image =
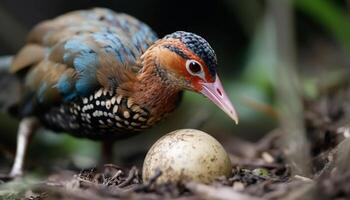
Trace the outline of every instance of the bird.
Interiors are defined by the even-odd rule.
[[[58,133],[67,133],[77,137],[99,140],[108,144],[119,139],[128,137],[151,127],[163,119],[179,105],[183,91],[190,91],[202,94],[208,98],[220,108],[238,124],[238,116],[221,83],[217,71],[217,58],[215,52],[206,40],[200,36],[190,32],[182,31],[177,31],[159,38],[153,30],[145,23],[125,13],[119,13],[107,8],[92,8],[92,9],[72,11],[52,19],[41,22],[29,32],[26,43],[13,58],[9,71],[17,76],[21,82],[21,98],[11,106],[11,113],[20,119],[18,131],[16,155],[9,177],[17,177],[23,174],[24,159],[29,143],[29,139],[40,126]]]

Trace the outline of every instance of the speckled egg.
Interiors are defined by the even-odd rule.
[[[143,179],[146,183],[159,169],[163,174],[157,179],[156,183],[194,181],[204,183],[210,183],[216,178],[222,176],[229,176],[231,172],[232,166],[228,155],[220,143],[215,138],[204,132],[193,129],[181,129],[169,133],[158,140],[151,148],[147,154],[143,166]]]

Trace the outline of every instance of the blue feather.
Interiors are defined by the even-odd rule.
[[[80,95],[85,96],[89,94],[93,90],[97,83],[96,77],[96,73],[98,66],[98,56],[96,52],[82,41],[77,38],[76,39],[72,39],[67,42],[64,47],[67,52],[65,53],[63,58],[65,62],[69,62],[69,60],[73,59],[73,65],[74,69],[78,72],[79,78],[75,85],[76,92]]]
[[[77,93],[75,92],[73,92],[64,96],[64,101],[66,101],[66,102],[74,100],[77,96]]]
[[[65,94],[69,93],[72,89],[72,84],[70,80],[69,80],[67,75],[65,74],[63,74],[60,78],[55,86],[59,91],[60,92],[64,94]]]
[[[107,33],[99,32],[93,34],[93,37],[96,42],[103,44],[106,48],[104,49],[106,53],[114,53],[117,60],[119,62],[125,65],[127,61],[135,61],[136,59],[135,57],[131,57],[131,49],[125,46],[127,40],[123,41],[116,35],[111,33]]]
[[[67,41],[64,46],[65,51],[66,51],[64,55],[63,56],[64,62],[68,62],[69,58],[70,60],[73,55],[74,57],[76,53],[84,52],[88,52],[92,50],[89,46],[85,44],[82,40],[78,38],[74,38]]]
[[[138,51],[145,51],[150,45],[152,43],[156,40],[157,40],[157,36],[155,34],[149,27],[145,25],[141,25],[139,28],[139,30],[132,35],[132,41],[135,46],[140,50]]]
[[[97,55],[95,52],[82,52],[81,55],[74,59],[74,66],[77,71],[80,75],[78,81],[77,81],[75,86],[78,93],[79,94],[84,96],[89,94],[94,88],[92,87],[97,84],[96,75],[97,68],[98,64],[98,60]]]
[[[55,86],[58,90],[61,94],[62,92],[65,101],[70,101],[74,99],[77,95],[77,93],[78,92],[74,91],[74,87],[71,78],[69,77],[65,74],[63,74],[60,78]]]
[[[48,87],[46,82],[42,82],[37,92],[37,97],[39,102],[42,103],[44,102],[45,93]]]

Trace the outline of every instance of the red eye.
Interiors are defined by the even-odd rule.
[[[191,61],[189,64],[189,69],[190,69],[192,73],[197,73],[201,71],[201,67],[200,64],[194,61]]]
[[[198,76],[198,75],[202,74],[202,67],[197,61],[193,60],[187,60],[186,65],[186,67],[188,71],[190,74]]]

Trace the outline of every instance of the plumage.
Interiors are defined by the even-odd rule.
[[[136,90],[140,87],[149,87],[151,80],[157,82],[156,78],[151,79],[146,83],[135,84],[141,66],[139,62],[142,54],[156,41],[157,37],[153,31],[145,24],[125,14],[119,14],[107,9],[98,8],[90,10],[72,12],[51,20],[39,24],[29,34],[28,43],[15,58],[11,70],[13,72],[28,70],[25,79],[25,93],[23,99],[18,108],[21,117],[33,115],[38,115],[44,125],[51,129],[58,131],[65,131],[80,136],[96,138],[120,137],[119,133],[131,130],[136,131],[149,127],[161,119],[162,114],[174,109],[175,105],[170,107],[161,112],[159,117],[152,117],[156,111],[150,115],[150,108],[141,100],[141,105],[127,106],[128,98],[131,102],[132,90]],[[170,95],[173,100],[165,100],[171,104],[179,100],[181,92],[176,90],[174,94]],[[121,101],[114,101],[115,95],[120,95]],[[160,90],[163,88],[154,88],[149,91]],[[158,106],[150,105],[155,111]],[[87,104],[84,104],[84,100],[88,99]],[[136,114],[135,121],[131,120]],[[88,113],[91,109],[95,112]],[[144,96],[139,98],[148,99]],[[103,89],[104,94],[100,94]],[[117,113],[115,108],[119,108]],[[142,121],[137,121],[138,117]]]
[[[128,15],[114,12],[108,9],[96,8],[89,10],[75,11],[38,24],[29,34],[27,44],[19,52],[14,59],[10,71],[19,75],[23,84],[23,95],[19,102],[11,109],[21,120],[18,132],[18,141],[16,157],[10,176],[14,177],[22,174],[24,157],[28,143],[28,138],[32,135],[39,124],[57,132],[66,132],[79,137],[104,140],[106,144],[118,138],[130,137],[134,133],[152,126],[174,110],[178,105],[181,99],[183,90],[193,91],[202,94],[207,97],[225,112],[237,123],[238,119],[236,112],[225,92],[216,71],[217,63],[215,52],[206,40],[195,34],[182,31],[178,31],[159,39],[153,31],[144,23]]]

